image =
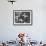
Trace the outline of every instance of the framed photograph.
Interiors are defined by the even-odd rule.
[[[13,24],[16,25],[32,25],[32,10],[13,10]]]

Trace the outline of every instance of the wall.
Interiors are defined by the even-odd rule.
[[[15,40],[15,39],[17,36],[18,32],[24,32],[32,34],[31,35],[31,38],[34,40],[38,40],[36,41],[44,40],[42,41],[46,40],[46,0],[17,0],[17,2],[12,5],[11,3],[6,0],[0,0],[0,40],[12,40],[10,39],[14,40]],[[27,10],[25,9],[31,10],[29,9],[33,10],[33,22],[32,26],[14,26],[13,23],[13,10]]]

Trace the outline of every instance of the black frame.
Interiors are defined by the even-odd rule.
[[[29,25],[32,25],[33,23],[33,11],[31,10],[13,10],[13,25],[24,25],[22,26],[27,25],[25,26]],[[16,11],[27,12],[29,11],[31,14],[30,13],[31,19],[30,21],[32,22],[28,24],[23,24],[19,23],[21,24],[17,24],[14,22],[15,18],[14,20],[15,13]]]

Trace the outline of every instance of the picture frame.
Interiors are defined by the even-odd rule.
[[[33,14],[32,10],[13,10],[13,25],[32,25],[33,20],[32,22],[33,18],[32,20],[33,16],[32,18],[32,12]]]

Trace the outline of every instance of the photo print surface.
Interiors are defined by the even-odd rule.
[[[31,24],[31,22],[32,10],[14,10],[13,12],[13,16],[14,20],[13,18],[13,24]]]

